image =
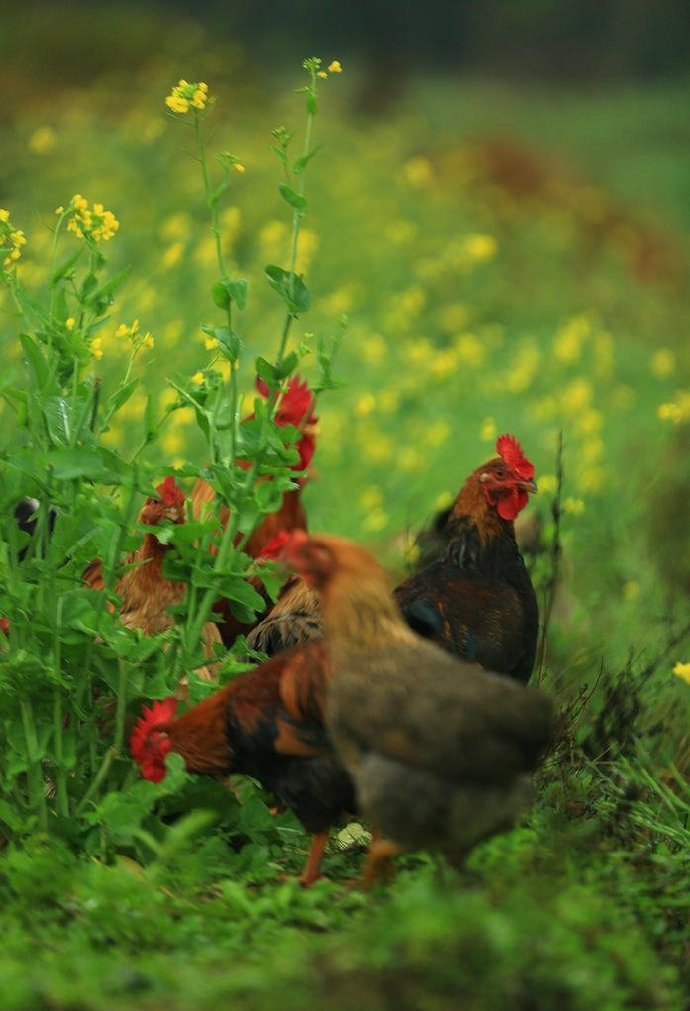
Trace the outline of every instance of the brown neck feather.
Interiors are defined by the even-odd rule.
[[[469,518],[476,528],[482,544],[499,535],[507,527],[512,528],[512,523],[503,519],[499,516],[495,506],[490,503],[485,494],[477,473],[472,473],[459,492],[450,516],[456,519]]]
[[[405,637],[409,632],[386,582],[368,575],[354,575],[348,572],[335,574],[323,592],[322,603],[327,631],[327,638],[336,653],[341,646],[346,646],[348,650],[370,650],[385,645],[392,638]]]

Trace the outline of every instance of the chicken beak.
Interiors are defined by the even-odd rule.
[[[530,493],[534,494],[538,494],[538,490],[536,482],[533,480],[523,480],[519,482],[518,487]]]
[[[316,438],[321,435],[319,425],[318,423],[311,423],[305,425],[301,431],[303,436],[307,436],[312,438]]]

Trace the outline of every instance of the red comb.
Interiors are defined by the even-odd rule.
[[[172,476],[167,476],[156,488],[156,492],[162,502],[167,506],[180,506],[184,504],[185,498],[183,491]]]
[[[306,543],[309,539],[308,533],[302,529],[295,529],[289,533],[284,542],[281,554],[282,559],[291,565],[291,557],[292,551]]]
[[[172,720],[175,714],[178,700],[173,697],[169,697],[160,701],[154,701],[150,708],[144,707],[142,711],[142,716],[135,722],[130,738],[130,751],[134,759],[141,765],[147,758],[147,745],[151,732],[164,726]]]
[[[533,464],[524,454],[520,444],[514,435],[508,434],[504,434],[498,437],[496,445],[496,450],[506,465],[510,467],[523,480],[530,481],[534,478],[535,468]]]
[[[307,382],[300,379],[297,374],[288,380],[288,387],[281,401],[276,418],[277,424],[290,424],[298,426],[303,423],[316,424],[317,418],[313,416],[314,402],[314,396]],[[257,377],[256,388],[261,395],[268,398],[268,386],[263,379]]]
[[[259,553],[258,557],[270,560],[277,560],[280,556],[283,548],[291,539],[291,533],[285,530],[280,532],[270,539]]]

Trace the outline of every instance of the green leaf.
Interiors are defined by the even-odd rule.
[[[110,396],[106,404],[106,415],[115,414],[130,398],[139,384],[140,379],[133,379]]]
[[[214,303],[221,309],[226,309],[233,301],[241,312],[246,307],[248,284],[246,279],[240,278],[235,280],[227,279],[215,282],[212,288],[212,295]]]
[[[94,306],[94,308],[99,315],[112,303],[114,294],[124,281],[125,281],[131,270],[131,266],[129,266],[121,271],[108,281],[91,293],[86,301]]]
[[[216,281],[212,287],[212,298],[215,305],[219,308],[226,309],[230,303],[231,298],[223,282],[221,281]]]
[[[305,197],[299,194],[287,184],[281,183],[278,187],[280,193],[284,200],[297,212],[299,216],[305,216],[307,209],[307,201]]]
[[[0,799],[0,824],[5,824],[14,832],[19,832],[24,826],[24,821],[13,808],[6,802]]]
[[[265,269],[265,274],[269,284],[283,299],[291,313],[296,314],[305,312],[310,307],[310,296],[308,290],[299,276],[276,265],[268,265]]]
[[[24,353],[33,372],[35,380],[39,390],[44,391],[50,383],[50,373],[48,365],[42,353],[32,338],[25,334],[21,334],[20,339]]]
[[[273,151],[283,164],[287,167],[288,161],[287,155],[285,150],[275,145],[271,145],[269,150]]]
[[[278,369],[264,358],[260,356],[255,360],[255,370],[258,377],[263,379],[269,386],[277,387],[280,380]]]
[[[291,375],[299,362],[299,355],[294,351],[284,357],[280,363],[276,368],[279,378],[283,379]]]
[[[228,280],[224,282],[227,290],[233,300],[241,311],[245,309],[247,300],[248,282],[245,278],[239,278],[234,280]]]
[[[144,414],[145,438],[147,443],[151,442],[155,439],[158,429],[156,410],[156,402],[152,394],[148,395]]]
[[[80,295],[80,301],[85,302],[89,299],[91,295],[95,290],[98,284],[98,277],[91,271],[84,279],[82,283]]]
[[[49,281],[49,285],[53,287],[64,277],[71,273],[72,269],[75,265],[81,256],[84,248],[80,247],[60,264],[52,274]]]
[[[115,484],[120,484],[132,468],[116,454],[104,448],[97,448],[83,447],[60,447],[48,455],[48,462],[53,467],[54,476],[60,480],[72,480],[78,478]]]
[[[309,153],[296,159],[293,165],[293,172],[297,175],[303,173],[307,165],[316,155],[321,150],[321,145],[319,144]]]
[[[254,489],[254,498],[261,512],[266,513],[270,513],[274,512],[280,507],[283,496],[282,490],[276,486],[276,482],[268,480],[258,483]]]

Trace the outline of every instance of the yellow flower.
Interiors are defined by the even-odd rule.
[[[149,332],[147,332],[142,339],[142,345],[146,348],[150,350],[154,348],[155,342],[153,335]]]
[[[76,324],[75,318],[70,317],[65,320],[65,326],[68,331],[73,331]]]
[[[91,353],[93,358],[98,361],[103,358],[102,341],[102,337],[97,337],[92,340],[91,345]]]
[[[119,228],[119,222],[113,212],[104,209],[103,203],[96,203],[89,209],[87,200],[80,194],[76,194],[71,200],[69,210],[71,215],[67,227],[68,231],[72,232],[79,238],[88,237],[96,242],[107,241],[113,237]]]
[[[433,168],[429,159],[423,156],[416,156],[411,158],[404,164],[403,169],[404,176],[407,183],[413,186],[420,187],[429,183],[433,177]]]
[[[677,425],[682,419],[682,412],[679,406],[674,403],[663,403],[657,409],[657,415],[660,420],[665,421],[670,421]]]
[[[676,358],[673,352],[666,348],[662,348],[655,352],[651,359],[651,366],[653,374],[659,378],[664,378],[670,375],[674,372],[676,365]]]
[[[324,71],[318,71],[317,73],[317,77],[324,79],[328,76],[326,72]]]
[[[167,248],[163,254],[161,262],[164,268],[168,269],[175,266],[181,261],[185,248],[184,243],[180,241],[176,241]]]
[[[235,171],[241,174],[245,173],[246,169],[243,163],[238,162],[234,162],[233,167]]]
[[[554,342],[553,351],[556,358],[564,364],[570,364],[576,361],[580,356],[583,342],[590,332],[590,323],[586,316],[576,316],[569,319],[559,331]]]
[[[673,668],[673,674],[690,684],[690,663],[686,662],[682,662],[678,661]]]
[[[425,443],[430,446],[440,446],[447,440],[450,435],[451,431],[450,425],[445,420],[440,420],[428,426],[425,431],[423,438]]]
[[[173,113],[186,114],[191,108],[197,111],[201,111],[206,107],[209,98],[208,91],[208,85],[204,82],[190,83],[182,78],[176,86],[172,87],[170,94],[165,99],[165,104]]]
[[[418,471],[423,469],[426,462],[426,459],[423,453],[415,447],[409,446],[401,448],[398,454],[397,461],[397,465],[401,470]]]
[[[571,497],[567,497],[563,503],[563,512],[576,516],[581,515],[585,510],[585,504],[582,499]]]
[[[455,496],[449,491],[444,491],[438,495],[434,503],[434,509],[437,511],[441,511],[446,509],[451,506],[455,499]]]
[[[219,346],[219,342],[217,338],[209,336],[206,336],[204,342],[205,350],[210,351],[215,350]]]
[[[363,417],[372,413],[376,406],[376,402],[375,397],[371,394],[365,394],[360,396],[354,407],[354,414],[358,417]]]
[[[31,152],[37,154],[44,154],[50,152],[57,145],[57,136],[54,129],[49,126],[43,126],[34,131],[28,141],[28,147]]]
[[[493,236],[485,234],[473,234],[466,237],[463,244],[464,251],[469,259],[474,262],[485,262],[491,259],[495,256],[497,249],[497,244],[496,240]]]
[[[493,417],[488,417],[483,420],[480,429],[480,440],[487,442],[493,442],[497,433],[497,428],[495,420]]]
[[[551,494],[555,492],[558,486],[556,475],[540,475],[537,479],[537,485],[540,494]]]
[[[10,214],[8,210],[4,208],[0,208],[0,222],[9,222]]]
[[[359,497],[358,502],[361,507],[366,510],[371,510],[380,507],[383,503],[383,494],[381,490],[378,486],[372,485],[363,490]]]
[[[362,521],[362,528],[369,532],[378,532],[384,529],[389,524],[389,518],[386,512],[381,509],[375,509],[368,514]]]
[[[195,385],[200,385],[204,383],[204,373],[201,371],[197,371],[192,375],[191,380]]]
[[[335,60],[330,63],[328,67],[328,71],[333,74],[338,74],[342,72],[342,67],[340,61]]]

